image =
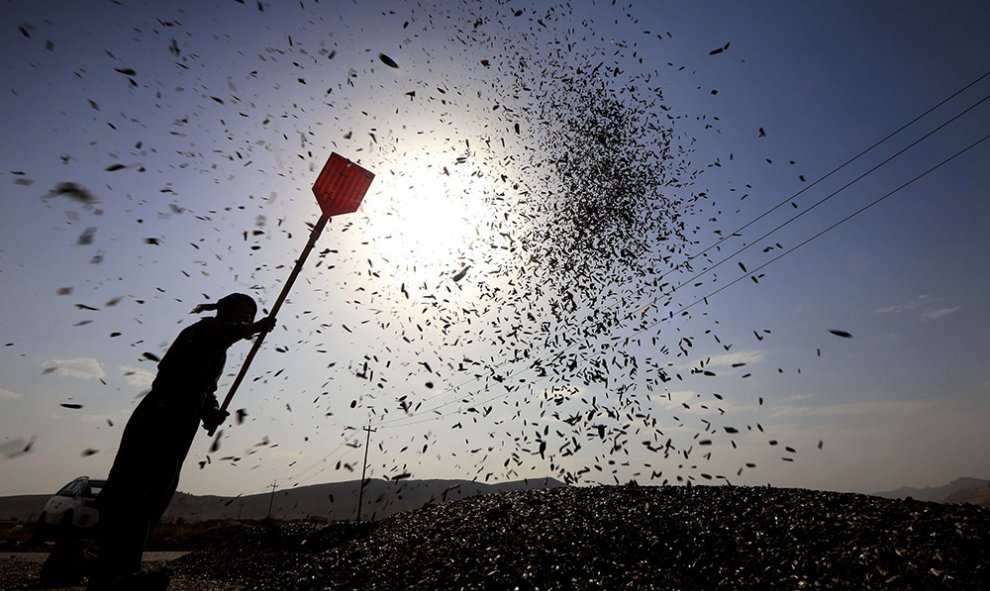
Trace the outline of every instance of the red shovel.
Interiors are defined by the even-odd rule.
[[[332,153],[313,186],[313,191],[322,211],[322,215],[311,231],[308,241],[290,274],[288,279],[281,292],[271,308],[269,315],[275,317],[278,312],[309,254],[329,220],[333,216],[351,213],[357,210],[373,179],[374,174],[336,153]],[[220,408],[221,411],[226,411],[235,393],[242,381],[267,332],[260,332],[256,338],[238,374],[230,388]],[[208,431],[210,436],[214,435],[216,427]]]

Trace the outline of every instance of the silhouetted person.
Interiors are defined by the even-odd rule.
[[[227,349],[236,342],[274,327],[275,319],[269,316],[254,323],[257,305],[250,296],[234,292],[215,303],[196,306],[193,313],[216,309],[216,317],[205,318],[182,330],[158,365],[158,372],[150,391],[134,410],[123,432],[121,443],[104,488],[97,500],[100,516],[98,557],[89,588],[93,590],[116,589],[166,589],[169,577],[163,572],[142,575],[140,571],[142,554],[150,533],[164,513],[176,490],[182,465],[201,422],[205,429],[210,430],[222,424],[229,413],[220,410],[214,393],[224,368]]]

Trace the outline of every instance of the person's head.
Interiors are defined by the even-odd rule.
[[[222,298],[215,303],[199,304],[193,308],[192,313],[200,313],[208,311],[217,311],[217,318],[226,323],[249,324],[253,323],[257,310],[257,305],[251,296],[241,293],[232,293]]]
[[[242,324],[249,324],[253,323],[257,310],[257,305],[251,296],[241,293],[233,293],[220,299],[217,303],[217,318],[224,322]]]

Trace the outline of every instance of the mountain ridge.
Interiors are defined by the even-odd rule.
[[[986,506],[990,506],[990,480],[971,477],[959,477],[944,485],[920,488],[907,486],[892,490],[872,493],[872,496],[894,499],[900,499],[911,498],[916,500],[945,503],[968,503]]]

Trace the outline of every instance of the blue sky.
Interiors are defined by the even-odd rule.
[[[984,341],[988,331],[988,145],[981,145],[767,268],[758,284],[743,280],[660,328],[655,346],[628,324],[614,333],[626,354],[659,363],[682,378],[660,386],[632,380],[630,393],[690,458],[662,457],[641,444],[653,435],[624,417],[606,421],[610,433],[631,432],[623,452],[578,431],[581,452],[549,461],[532,452],[536,434],[547,430],[550,451],[563,445],[573,433],[540,407],[581,414],[615,395],[606,386],[530,377],[495,335],[521,321],[489,288],[508,284],[500,269],[517,269],[499,234],[498,174],[522,178],[538,128],[512,133],[511,118],[491,105],[527,106],[500,93],[512,78],[510,51],[540,52],[566,37],[576,52],[620,60],[627,76],[653,72],[698,174],[691,189],[710,196],[691,216],[695,253],[800,190],[842,162],[985,73],[990,11],[980,3],[751,3],[583,4],[553,17],[494,4],[326,3],[256,4],[217,0],[192,3],[3,3],[4,121],[4,193],[0,203],[0,274],[4,287],[0,360],[0,494],[49,492],[79,474],[105,475],[127,417],[156,370],[143,353],[162,354],[198,304],[240,290],[272,303],[319,212],[309,188],[330,151],[338,151],[378,174],[359,213],[332,221],[297,285],[233,405],[249,412],[244,425],[228,426],[216,454],[204,434],[194,444],[179,489],[200,494],[258,493],[276,479],[285,486],[358,477],[364,424],[378,425],[369,462],[370,475],[508,479],[590,468],[588,482],[687,478],[723,473],[733,482],[859,491],[940,484],[961,475],[985,477],[990,386]],[[777,241],[788,249],[990,132],[990,108],[983,104],[811,212],[673,296],[672,310],[694,301],[780,252],[760,252]],[[986,78],[936,112],[723,245],[724,255],[806,208],[990,93]],[[467,356],[518,374],[520,390],[476,378],[452,361]],[[62,181],[79,183],[99,199],[89,206],[49,192]],[[656,322],[671,310],[648,305],[657,294],[640,290],[631,313]],[[487,45],[469,31],[477,16],[489,17]],[[361,376],[365,363],[388,382],[381,387]],[[227,374],[236,373],[246,342],[229,356]],[[695,341],[689,356],[675,356],[683,335]],[[485,308],[468,327],[458,309]],[[547,359],[554,353],[518,342],[533,357]],[[689,373],[704,360],[716,376]],[[506,148],[485,146],[485,138],[506,138]],[[391,69],[377,57],[382,52],[401,66]],[[712,438],[704,459],[696,441]],[[450,279],[470,263],[465,282]],[[471,169],[456,164],[468,149]],[[742,430],[726,438],[724,425]]]

